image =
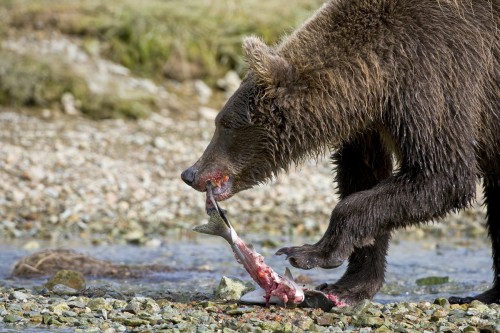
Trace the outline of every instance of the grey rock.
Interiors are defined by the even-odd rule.
[[[14,291],[11,295],[10,293],[9,299],[14,300],[24,301],[24,300],[28,299],[28,295],[20,291]]]
[[[161,137],[158,136],[153,139],[153,146],[159,149],[164,149],[168,147],[168,142],[162,137]]]
[[[70,296],[79,294],[79,291],[73,288],[67,286],[63,284],[57,284],[52,287],[52,293],[56,295],[65,295]]]
[[[223,276],[216,290],[215,295],[217,298],[225,300],[238,300],[241,298],[242,294],[254,288],[250,283],[247,283],[239,279],[235,278],[231,278]]]
[[[128,312],[135,314],[137,314],[141,311],[142,307],[142,306],[141,302],[136,299],[132,299],[123,310],[123,311]]]
[[[12,314],[7,314],[3,319],[4,322],[7,323],[16,323],[21,321],[24,319],[21,316]]]
[[[204,81],[200,80],[195,80],[194,83],[194,87],[198,95],[198,100],[199,98],[200,103],[205,104],[209,101],[213,93],[212,90]]]
[[[79,109],[78,111],[76,100],[72,93],[67,92],[62,95],[61,100],[62,109],[64,113],[75,116],[80,114]]]

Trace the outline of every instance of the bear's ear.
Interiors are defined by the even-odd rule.
[[[293,68],[286,59],[277,54],[258,37],[253,36],[251,37],[247,37],[243,42],[243,50],[250,67],[256,73],[260,83],[270,88],[286,87],[293,82],[295,74]]]

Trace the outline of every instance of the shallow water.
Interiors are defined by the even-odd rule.
[[[72,249],[102,259],[110,260],[116,263],[133,264],[163,264],[175,268],[176,272],[154,273],[139,279],[88,279],[88,286],[109,286],[121,292],[153,295],[164,290],[210,293],[223,275],[250,280],[245,270],[236,262],[228,245],[221,239],[208,236],[202,236],[195,240],[170,242],[156,248],[140,247],[128,245],[99,246],[95,247],[72,245]],[[437,247],[429,243],[413,241],[403,241],[391,244],[388,259],[386,286],[374,299],[379,302],[412,301],[423,299],[431,300],[439,296],[447,297],[451,294],[465,295],[476,292],[486,287],[492,279],[490,251],[487,243],[462,246],[451,243]],[[9,274],[16,261],[32,252],[23,250],[15,244],[1,244],[0,249],[0,284],[15,287],[30,287],[43,284],[45,279],[17,279],[9,278]],[[332,270],[315,269],[304,271],[292,268],[292,273],[305,275],[312,280],[312,285],[333,281],[340,277],[345,267]],[[265,256],[266,262],[278,272],[282,273],[287,265],[283,257],[273,255],[276,249],[257,245],[256,250]],[[429,276],[448,276],[451,281],[447,284],[430,287],[418,287],[414,281],[419,278]],[[293,240],[283,244],[298,245],[301,241]]]

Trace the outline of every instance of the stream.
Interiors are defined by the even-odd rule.
[[[132,294],[160,298],[165,291],[184,293],[189,296],[195,293],[210,294],[217,286],[221,276],[236,277],[245,280],[251,280],[243,267],[236,262],[227,243],[219,238],[201,236],[195,239],[171,241],[154,248],[124,245],[88,246],[76,244],[62,244],[62,248],[69,248],[94,257],[122,264],[162,264],[174,268],[174,272],[151,273],[142,278],[116,279],[87,278],[87,286],[110,288],[125,294]],[[487,287],[492,278],[490,248],[488,242],[475,242],[464,245],[450,242],[436,246],[423,241],[406,240],[392,243],[389,252],[385,287],[375,296],[374,301],[382,303],[427,300],[432,301],[438,297],[447,297],[451,295],[471,295]],[[0,245],[0,285],[17,288],[23,287],[30,288],[41,285],[46,282],[46,278],[31,279],[13,278],[9,276],[14,264],[21,258],[35,251],[24,251],[18,243],[5,243]],[[333,270],[314,269],[305,272],[291,267],[294,276],[302,274],[310,281],[312,286],[328,281],[334,281],[340,277],[345,269],[345,265]],[[264,256],[267,264],[279,273],[283,273],[287,264],[283,257],[273,255],[277,249],[260,246],[254,241],[256,250]],[[449,283],[427,286],[420,286],[415,283],[417,279],[430,276],[449,277]],[[297,240],[282,243],[294,245],[304,243]]]

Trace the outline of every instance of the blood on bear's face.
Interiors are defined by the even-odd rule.
[[[270,122],[260,117],[256,117],[256,110],[255,99],[259,89],[250,77],[247,77],[226,104],[215,119],[216,129],[211,141],[198,161],[192,166],[184,171],[181,176],[184,181],[195,189],[202,192],[206,191],[208,183],[212,184],[214,197],[218,201],[224,200],[239,192],[269,179],[273,174],[273,147],[269,129]]]

